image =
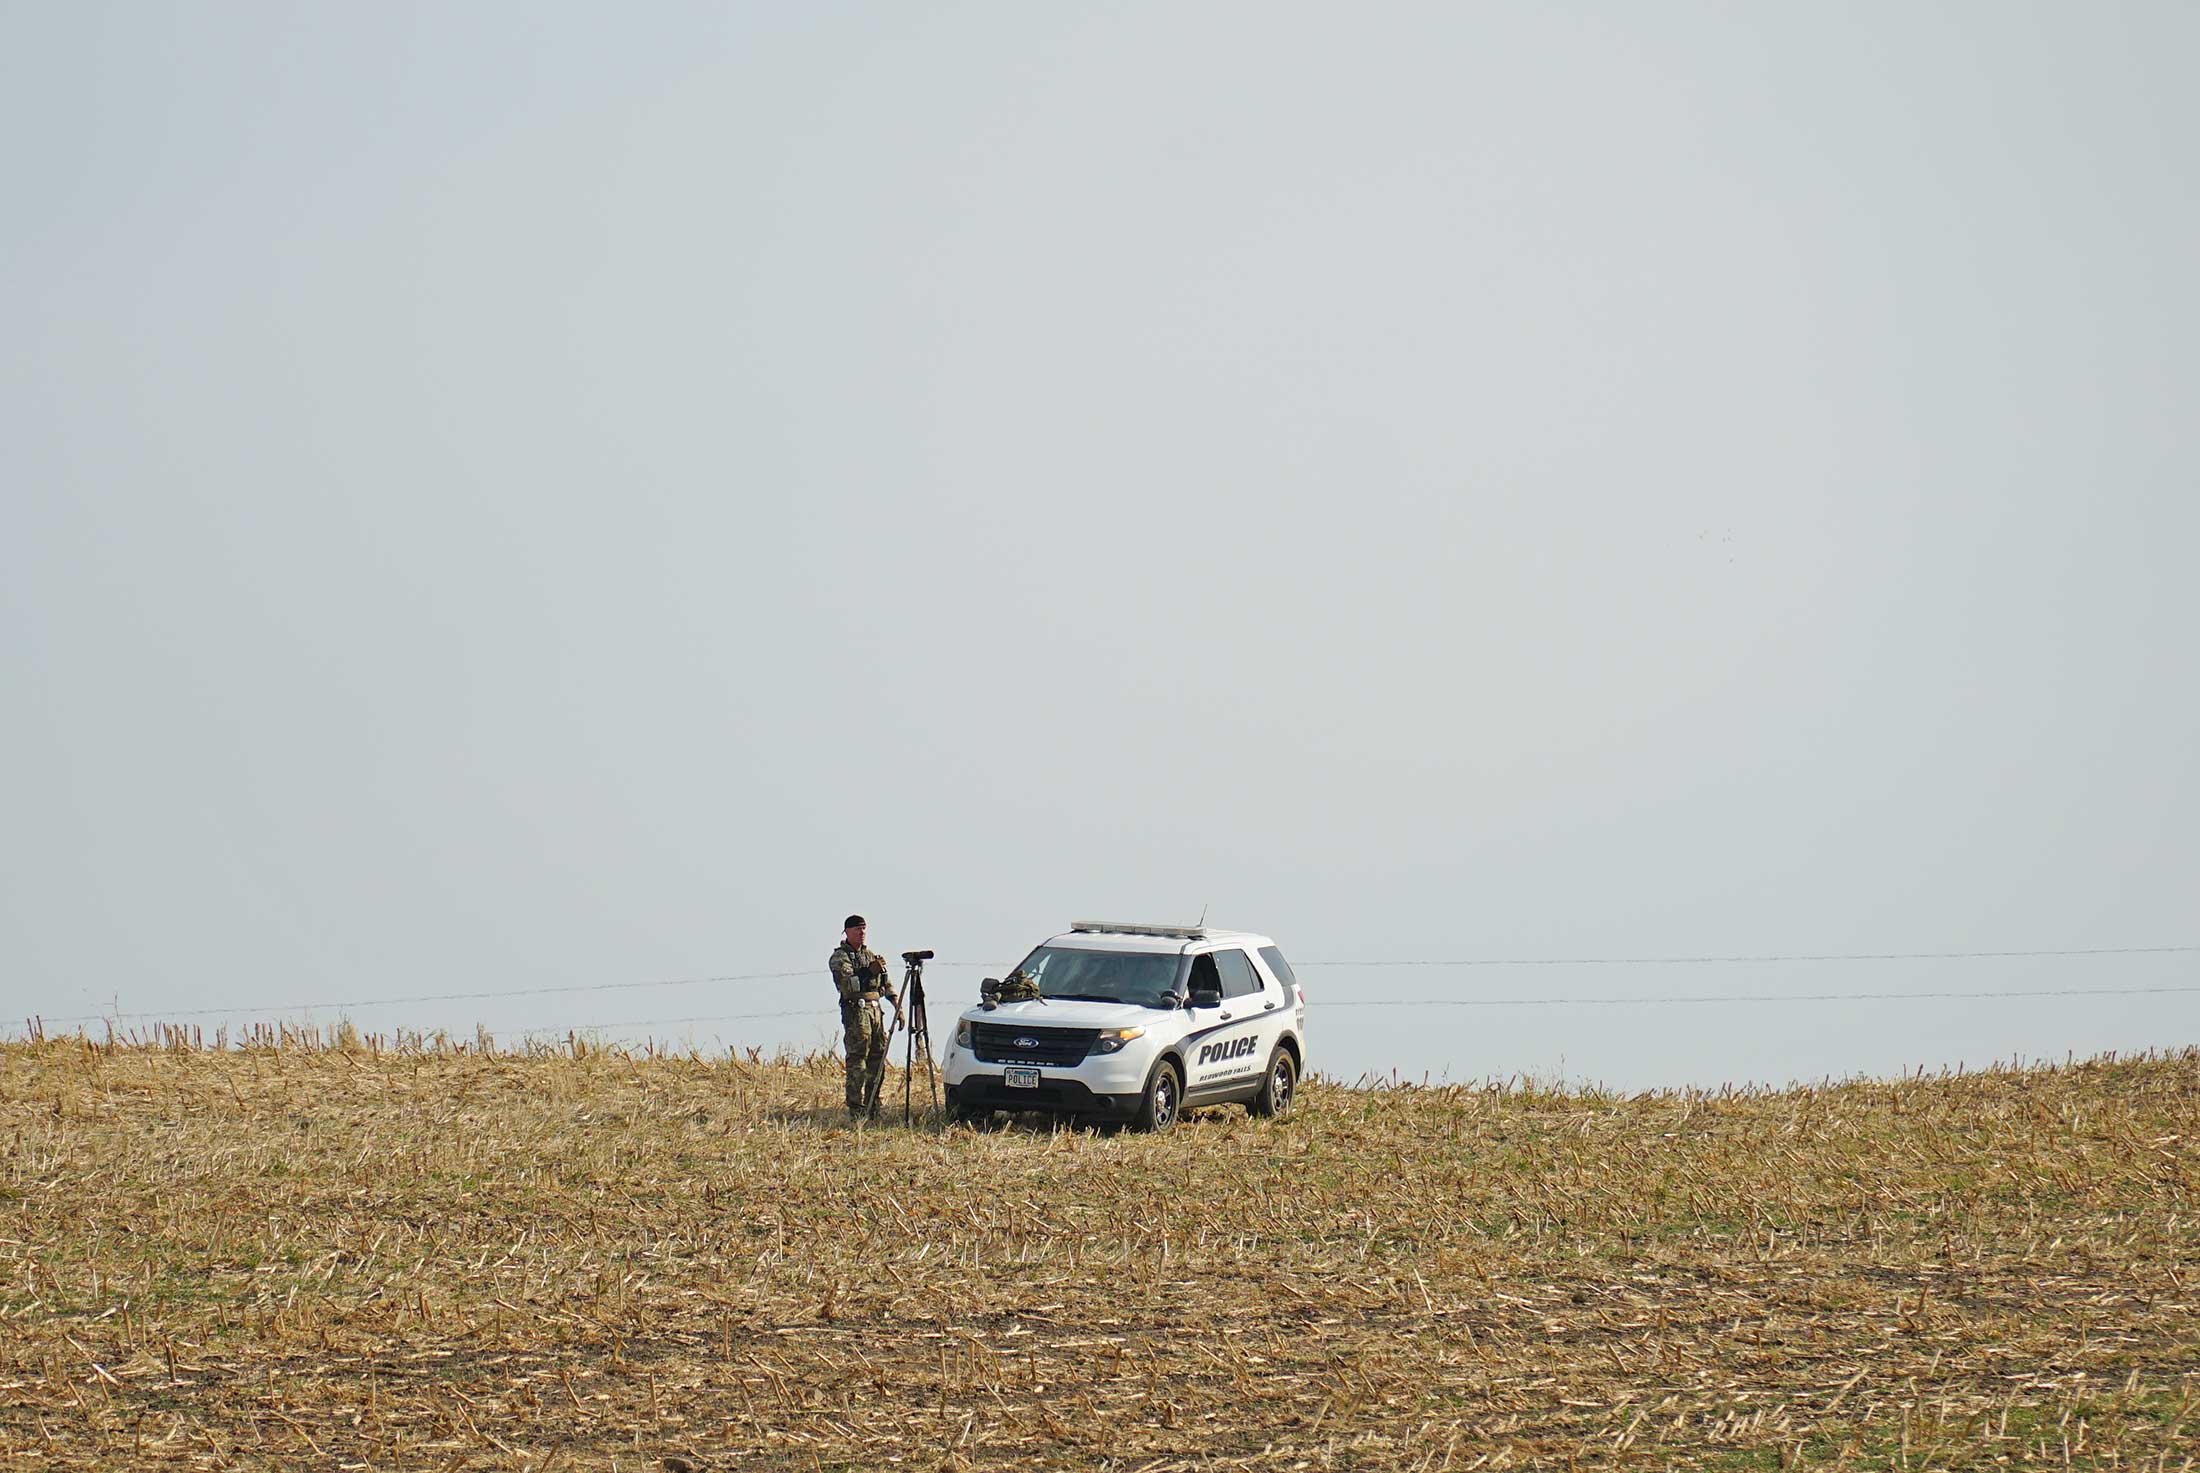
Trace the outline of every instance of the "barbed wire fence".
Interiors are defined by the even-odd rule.
[[[1402,969],[1463,972],[1476,969],[1581,967],[1660,968],[1750,965],[1799,965],[2200,955],[2200,944],[2068,948],[1553,957],[1436,957],[1310,960],[1293,964],[1298,971]],[[18,1031],[40,1037],[47,1028],[154,1026],[207,1017],[264,1022],[375,1009],[707,986],[728,986],[824,976],[823,967],[627,981],[484,989],[285,1003],[104,1011],[55,1017],[32,1015]],[[1520,1008],[1763,1005],[2154,996],[2200,993],[2197,983],[2124,987],[2074,987],[1896,991],[1521,995],[1494,997],[1318,997],[1318,1008]],[[497,1031],[508,1037],[532,1038],[802,1018],[823,1018],[830,1006],[645,1018],[603,1019]],[[1008,962],[936,959],[929,965],[944,969],[1004,968]],[[935,999],[926,1011],[959,1011],[966,1002]]]

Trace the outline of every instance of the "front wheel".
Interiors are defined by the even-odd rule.
[[[1273,1118],[1288,1109],[1295,1095],[1296,1063],[1290,1051],[1279,1047],[1272,1056],[1261,1090],[1247,1106],[1250,1115]]]
[[[979,1130],[989,1123],[993,1112],[989,1109],[961,1104],[955,1097],[955,1093],[951,1088],[944,1112],[948,1123],[966,1125]]]
[[[1182,1084],[1175,1065],[1164,1059],[1153,1071],[1133,1123],[1136,1129],[1147,1132],[1167,1131],[1177,1120],[1181,1105]]]

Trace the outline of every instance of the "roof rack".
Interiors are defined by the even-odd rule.
[[[1159,937],[1188,940],[1202,939],[1209,934],[1209,929],[1203,926],[1194,926],[1088,921],[1075,921],[1071,928],[1072,933],[1101,933]]]

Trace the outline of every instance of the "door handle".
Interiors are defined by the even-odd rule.
[[[1233,1015],[1227,1012],[1219,1013],[1220,1020],[1227,1021],[1231,1019]]]
[[[1264,1004],[1264,1011],[1270,1010],[1274,1010],[1278,1005],[1272,1001]]]

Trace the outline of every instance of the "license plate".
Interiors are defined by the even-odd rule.
[[[1010,1066],[1005,1068],[1003,1078],[1004,1085],[1009,1087],[1034,1088],[1040,1084],[1041,1077],[1039,1068]]]

